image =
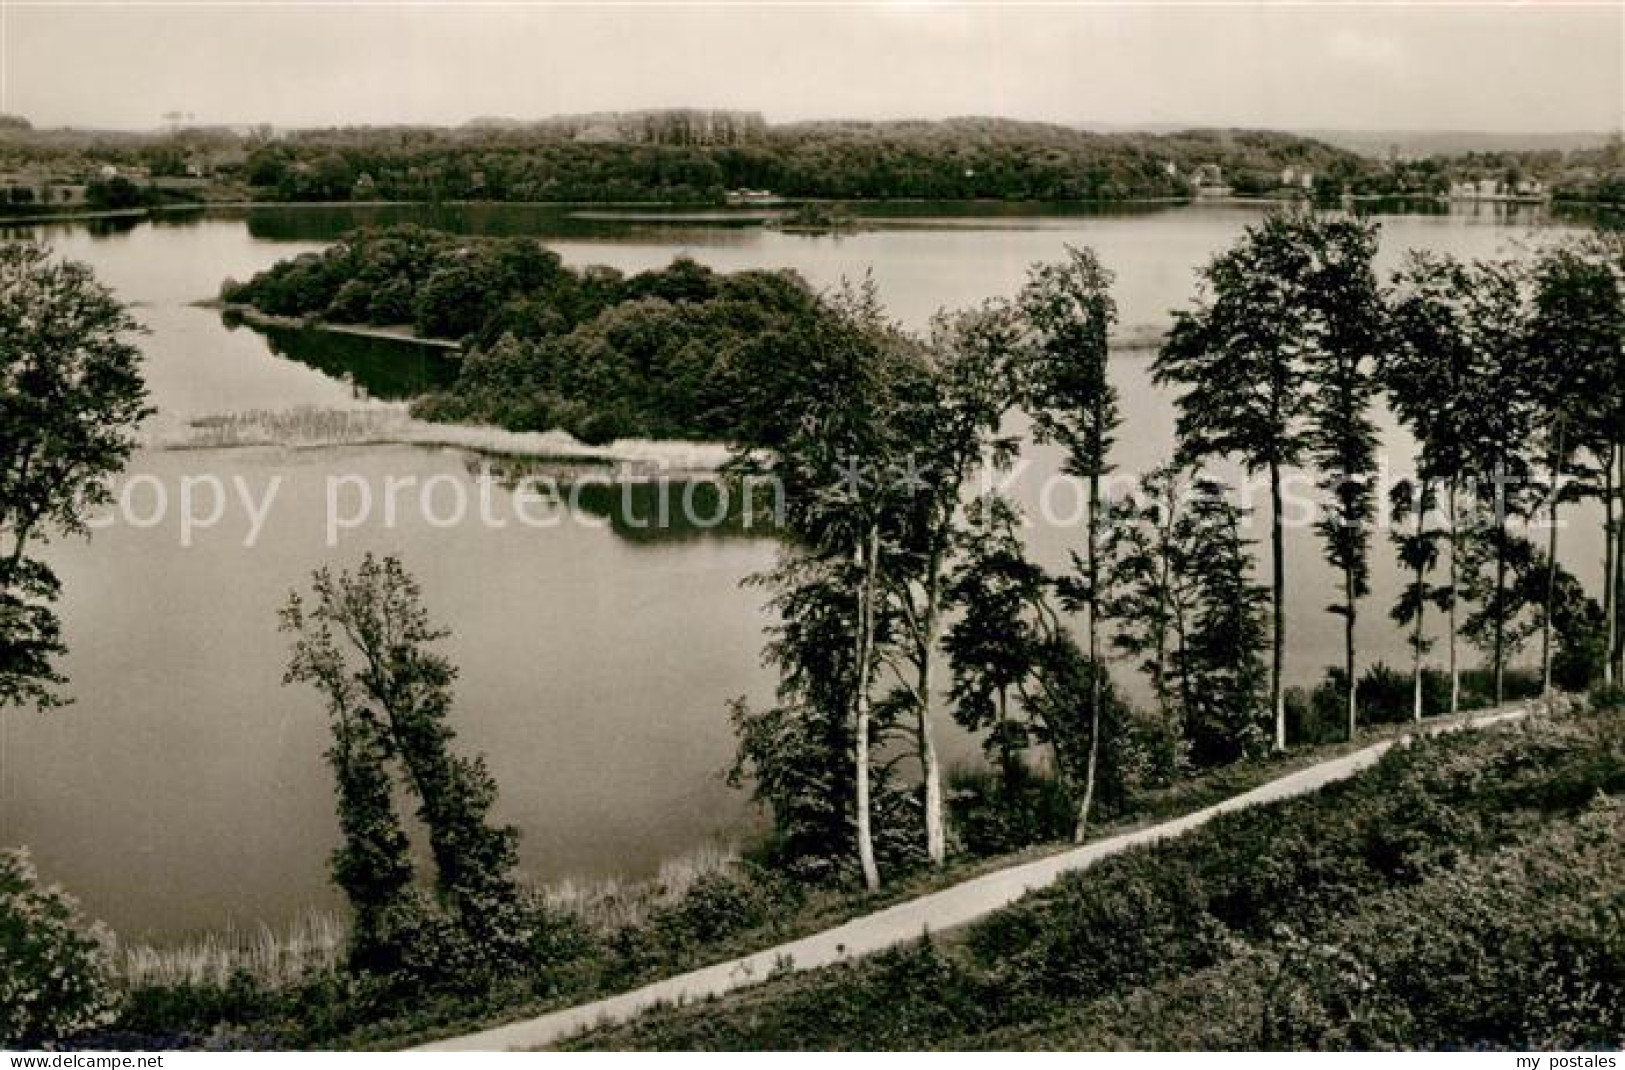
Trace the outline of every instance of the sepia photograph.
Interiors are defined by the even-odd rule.
[[[1625,1041],[1625,2],[1449,0],[0,0],[0,1069],[125,1070],[404,1051],[434,1066],[489,1052],[772,1051],[1211,1053],[1464,1053],[1503,1070],[1618,1070]]]

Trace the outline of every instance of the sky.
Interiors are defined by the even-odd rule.
[[[454,125],[477,116],[537,118],[553,114],[684,106],[757,110],[773,121],[819,118],[923,118],[993,115],[1067,123],[1229,125],[1297,129],[1535,132],[1610,131],[1625,127],[1625,3],[1540,0],[1497,5],[1440,0],[1376,3],[1117,2],[1064,4],[912,3],[640,4],[456,3],[215,0],[182,4],[0,0],[0,112],[25,115],[37,126],[156,127],[173,111],[202,123],[269,123],[281,126],[412,123]]]

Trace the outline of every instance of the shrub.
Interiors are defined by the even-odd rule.
[[[26,850],[0,851],[0,1044],[30,1046],[48,1042],[111,1021],[118,1000],[110,980],[111,936],[99,923],[86,927],[75,900],[56,886],[42,886]]]
[[[951,818],[964,849],[976,856],[988,856],[1006,853],[1038,843],[1064,840],[1070,836],[1077,816],[1062,786],[1052,777],[1035,771],[1027,764],[1020,761],[1013,763],[1007,774],[983,768],[956,767],[949,773],[947,799]]]
[[[1345,735],[1346,715],[1340,707],[1327,702],[1319,696],[1328,688],[1323,684],[1313,690],[1297,687],[1287,688],[1285,692],[1287,735],[1289,743],[1315,745],[1337,741]]]
[[[359,279],[351,278],[341,285],[325,313],[327,319],[341,323],[365,323],[368,319],[373,299],[372,289],[369,284]]]

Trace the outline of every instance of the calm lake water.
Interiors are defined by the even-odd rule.
[[[273,481],[280,487],[254,548],[243,547],[251,524],[238,504],[183,548],[175,520],[146,528],[116,525],[49,551],[61,577],[74,705],[47,715],[16,711],[0,718],[0,844],[28,843],[43,869],[126,935],[166,938],[201,929],[284,922],[304,909],[336,903],[325,869],[335,835],[324,710],[313,692],[279,685],[287,648],[274,612],[315,566],[351,566],[365,550],[399,554],[421,580],[433,615],[454,630],[444,649],[461,668],[456,726],[463,746],[485,752],[502,791],[498,816],[522,828],[524,865],[536,879],[651,873],[663,859],[749,829],[745,800],[722,781],[733,748],[724,704],[736,696],[769,699],[773,681],[760,665],[761,591],[740,589],[740,580],[772,562],[772,542],[752,538],[629,539],[582,516],[550,526],[435,525],[410,508],[326,543],[327,478],[341,472],[380,488],[390,479],[472,486],[482,461],[466,451],[388,444],[334,448],[145,449],[129,473],[174,494],[184,478],[211,475],[261,496]],[[1235,238],[1254,210],[1184,207],[1108,214],[913,211],[866,232],[835,238],[764,231],[746,217],[629,219],[528,208],[269,210],[132,225],[39,227],[61,254],[89,262],[143,321],[158,438],[193,421],[247,411],[379,409],[445,377],[439,359],[393,345],[266,337],[196,306],[228,276],[240,278],[329,240],[357,222],[411,218],[472,232],[545,235],[567,262],[641,270],[686,253],[720,270],[793,267],[819,287],[871,272],[894,316],[919,328],[933,312],[1015,292],[1031,262],[1061,256],[1064,243],[1092,245],[1115,272],[1125,334],[1158,329],[1190,297],[1194,268]],[[1289,671],[1303,681],[1340,658],[1341,622],[1323,611],[1334,596],[1312,532],[1292,535]],[[1487,257],[1554,226],[1490,213],[1396,216],[1383,221],[1382,268],[1413,246]],[[1131,473],[1161,462],[1172,449],[1172,399],[1149,385],[1149,351],[1123,351],[1114,361],[1125,421],[1114,460]],[[1398,582],[1388,545],[1377,543],[1375,588],[1360,625],[1366,657],[1405,664],[1403,640],[1386,618]],[[1598,582],[1601,548],[1593,519],[1573,513],[1563,556],[1588,585]],[[1062,563],[1076,533],[1039,525],[1030,535],[1039,558]],[[1032,507],[1055,458],[1040,449],[1016,490]],[[1389,455],[1403,469],[1409,445],[1385,424]],[[957,737],[949,748],[965,759],[975,746]]]

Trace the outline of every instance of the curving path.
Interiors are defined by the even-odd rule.
[[[1085,869],[1100,859],[1143,845],[1185,834],[1224,813],[1313,792],[1323,785],[1348,778],[1374,764],[1389,748],[1418,734],[1428,735],[1519,720],[1527,716],[1532,704],[1519,704],[1493,712],[1433,723],[1416,732],[1318,763],[1182,817],[1096,841],[1031,862],[1012,866],[867,914],[818,933],[748,955],[652,983],[626,993],[482,1031],[441,1040],[414,1050],[437,1051],[535,1050],[588,1027],[625,1020],[656,1005],[698,1001],[766,980],[774,971],[814,969],[870,954],[917,938],[925,931],[942,932],[970,923],[1004,907],[1032,891],[1049,886],[1066,873]]]

